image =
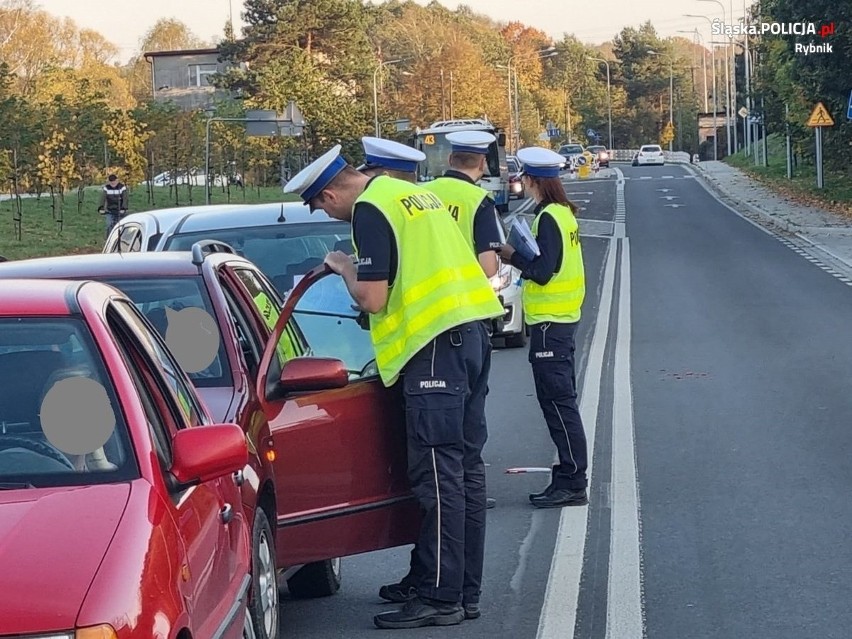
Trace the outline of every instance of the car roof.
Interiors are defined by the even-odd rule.
[[[98,279],[110,277],[181,276],[199,276],[198,264],[193,263],[191,251],[168,251],[164,252],[105,253],[62,256],[13,261],[0,263],[0,278],[33,278]],[[205,256],[205,260],[236,260],[251,264],[248,260],[232,253],[213,253]],[[5,280],[2,288],[6,287]]]
[[[232,210],[204,210],[196,212],[186,218],[172,229],[171,234],[188,233],[210,230],[218,230],[249,227],[254,226],[271,226],[304,223],[320,223],[339,222],[320,209],[310,212],[309,208],[300,202],[286,202],[282,203],[258,204],[241,207],[236,211]]]
[[[68,316],[76,313],[78,308],[76,301],[77,295],[84,282],[72,282],[60,280],[36,280],[24,278],[18,278],[5,281],[0,289],[0,317],[43,316]]]

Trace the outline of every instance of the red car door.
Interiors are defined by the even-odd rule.
[[[239,490],[233,477],[228,476],[160,495],[174,521],[186,552],[189,607],[193,616],[192,620],[196,636],[213,636],[221,625],[227,621],[245,583],[248,570],[248,526],[243,511]],[[171,465],[171,439],[179,429],[192,428],[210,421],[197,394],[156,332],[149,329],[135,308],[127,302],[114,299],[112,306],[126,324],[119,343],[137,380],[136,385],[148,413],[151,436],[164,471]],[[229,636],[242,628],[241,623],[229,630]]]
[[[265,444],[274,451],[274,468],[277,491],[277,543],[283,565],[295,565],[413,543],[419,530],[420,514],[407,480],[405,423],[400,388],[385,388],[378,377],[369,332],[360,327],[341,279],[321,266],[308,273],[290,293],[267,343],[255,386],[272,433]],[[258,278],[256,282],[235,268],[234,273],[244,284],[261,287],[270,300],[275,298],[268,282]],[[282,347],[283,339],[297,343],[294,356]],[[288,380],[286,391],[279,382],[282,376]]]

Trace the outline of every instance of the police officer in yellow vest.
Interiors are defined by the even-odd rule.
[[[488,192],[475,185],[475,181],[481,178],[484,171],[484,159],[489,143],[497,139],[485,132],[464,132],[447,135],[462,136],[455,141],[466,144],[464,148],[454,148],[448,160],[451,167],[457,165],[459,169],[446,172],[447,176],[421,185],[437,195],[452,213],[452,209],[443,198],[446,194],[454,197],[455,219],[481,264],[487,277],[491,277],[496,273],[498,265],[496,250],[501,246],[496,214],[493,203],[488,207]],[[367,136],[362,138],[366,161],[357,170],[368,176],[386,175],[417,184],[417,164],[427,158],[422,151],[395,141]],[[399,581],[381,586],[378,593],[381,598],[396,603],[404,603],[416,595],[417,576],[422,572],[419,563],[419,551],[416,544],[411,552],[409,573]],[[479,592],[481,583],[465,583],[465,589],[470,592]],[[476,570],[466,571],[466,579],[482,578]],[[486,497],[486,509],[496,507],[495,498]],[[484,437],[487,433],[487,424],[480,432]],[[486,325],[493,334],[491,319]],[[478,445],[471,451],[482,451]],[[481,560],[473,558],[473,562],[478,564]],[[476,200],[472,207],[467,204]]]
[[[382,175],[370,178],[344,162],[338,145],[309,165],[287,184],[286,190],[298,193],[311,209],[320,208],[336,219],[351,221],[358,266],[343,252],[329,253],[325,263],[342,276],[355,302],[370,315],[370,330],[380,376],[386,387],[401,381],[406,410],[409,480],[424,517],[416,552],[423,573],[417,576],[417,594],[398,611],[375,616],[374,621],[379,628],[413,628],[432,625],[454,625],[479,613],[479,592],[464,592],[464,584],[482,579],[466,579],[465,572],[482,571],[486,496],[481,447],[485,441],[483,416],[488,370],[489,338],[482,321],[503,314],[500,303],[458,228],[441,201],[431,193],[411,183]]]
[[[559,463],[553,467],[550,484],[541,492],[529,495],[535,507],[548,508],[587,504],[587,447],[584,429],[578,407],[575,368],[575,336],[585,294],[584,268],[577,220],[559,177],[559,169],[565,159],[551,150],[539,147],[519,149],[517,156],[522,165],[522,179],[526,190],[536,201],[535,217],[531,229],[541,252],[532,260],[526,259],[509,244],[500,250],[500,257],[520,270],[523,281],[523,303],[525,318],[531,329],[529,358],[532,368],[537,397],[552,439],[557,448]]]
[[[493,277],[498,271],[497,251],[501,245],[495,206],[490,193],[475,183],[483,177],[487,169],[486,158],[489,145],[496,142],[496,137],[484,131],[459,131],[446,134],[446,139],[452,144],[448,161],[451,168],[442,176],[423,184],[424,188],[434,193],[443,201],[458,224],[468,244],[476,255],[487,277]]]

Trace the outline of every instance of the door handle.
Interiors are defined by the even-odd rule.
[[[228,524],[233,518],[233,509],[231,504],[227,503],[220,509],[220,518],[223,524]]]
[[[234,481],[237,486],[242,486],[245,480],[244,474],[242,469],[241,469],[233,473],[233,477]]]

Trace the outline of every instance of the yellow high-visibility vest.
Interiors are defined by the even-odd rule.
[[[437,195],[445,205],[453,218],[457,222],[466,242],[476,254],[476,249],[474,237],[474,222],[475,214],[485,198],[491,196],[489,191],[462,179],[451,177],[441,177],[423,184],[423,187]]]
[[[432,193],[414,184],[386,176],[380,176],[373,179],[357,201],[372,204],[386,217],[393,232],[398,258],[397,272],[384,309],[370,315],[370,331],[381,379],[387,387],[393,384],[404,366],[415,354],[441,333],[463,323],[503,316],[503,309],[479,263],[452,217],[446,214],[444,203]],[[353,243],[357,256],[358,250],[354,236]]]
[[[562,261],[559,269],[547,284],[542,286],[530,280],[524,280],[522,297],[525,319],[528,324],[533,324],[550,321],[554,322],[573,323],[579,321],[585,294],[585,282],[584,269],[578,224],[570,208],[559,204],[549,204],[536,217],[531,228],[533,234],[537,236],[540,219],[544,213],[549,213],[556,222],[562,241]]]

